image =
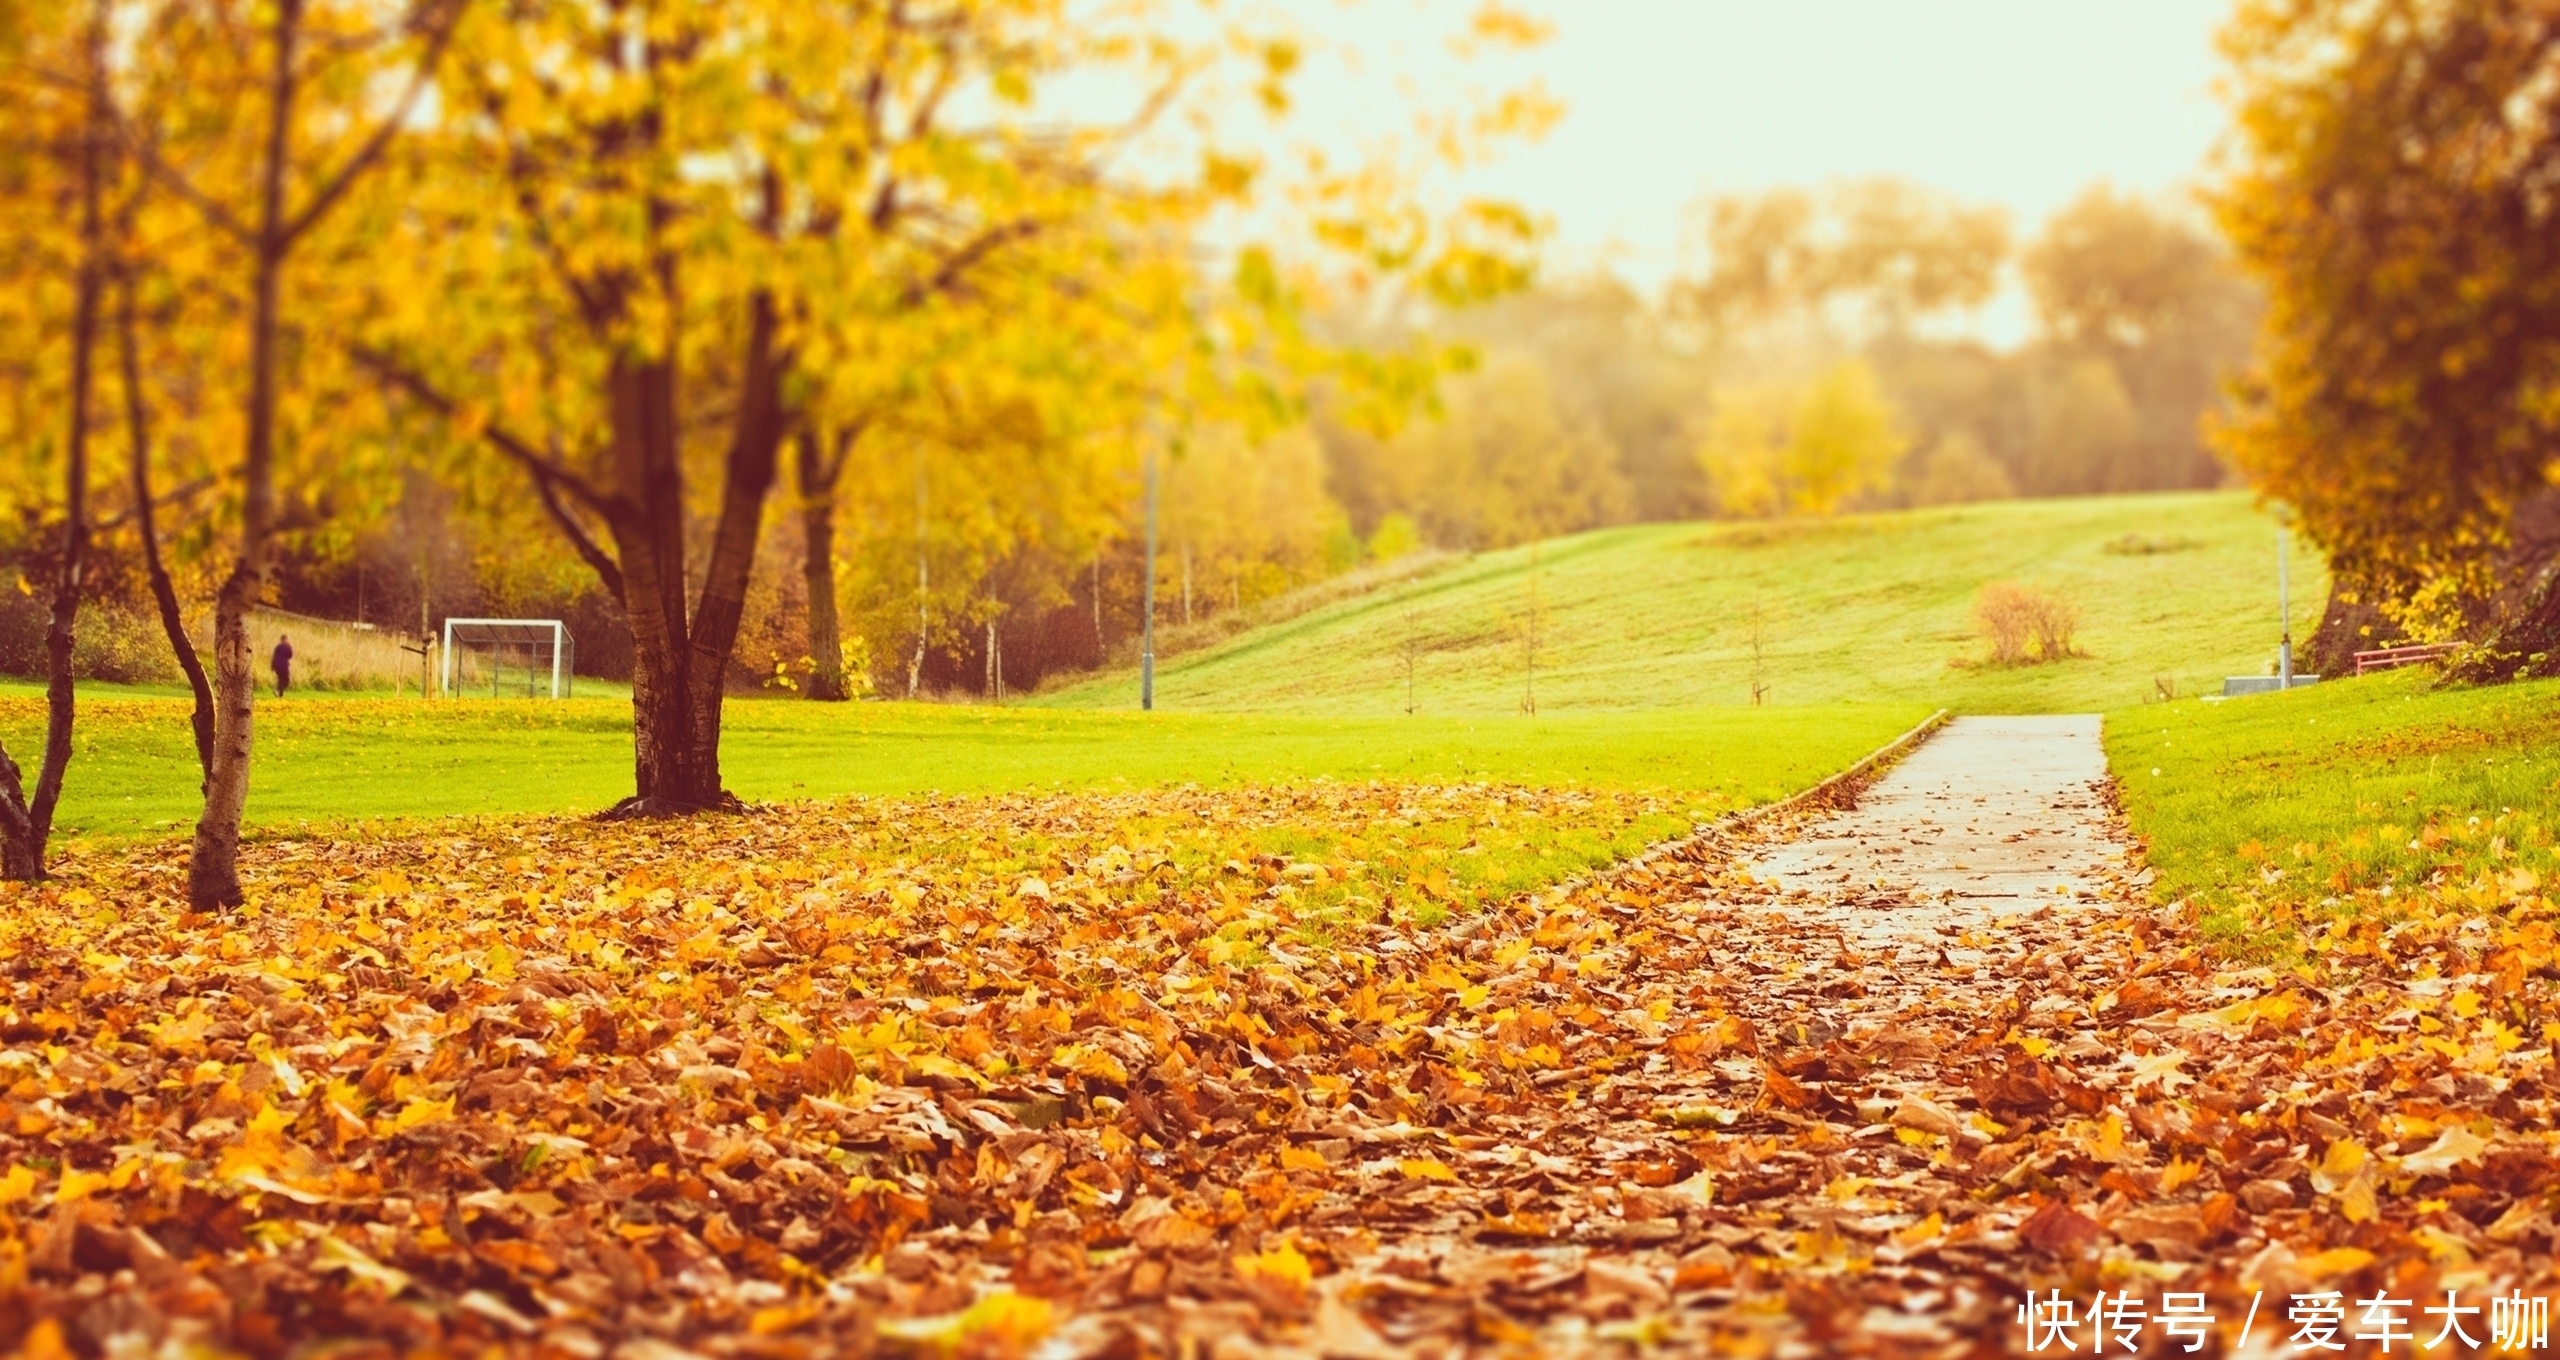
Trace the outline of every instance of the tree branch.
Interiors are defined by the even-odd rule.
[[[624,514],[621,505],[561,463],[500,426],[484,423],[479,430],[485,440],[527,471],[546,512],[580,557],[617,599],[623,597],[623,576],[618,564],[562,498],[564,491],[611,524]],[[383,352],[350,343],[346,351],[359,364],[449,421],[457,418],[459,405],[419,374]]]
[[[195,209],[209,224],[244,245],[255,247],[257,232],[221,203],[203,192],[181,171],[167,162],[148,138],[142,136],[119,111],[112,115],[111,121],[126,149],[140,161],[147,172]]]
[[[1036,235],[1043,228],[1038,219],[1024,218],[989,228],[956,250],[926,279],[911,283],[901,299],[904,306],[913,307],[934,296],[946,294],[956,289],[968,273],[996,251],[1013,242]]]
[[[363,144],[299,213],[294,215],[281,230],[282,241],[290,244],[308,230],[351,188],[356,179],[380,157],[414,111],[470,0],[421,0],[413,15],[423,13],[429,3],[441,3],[444,9],[443,22],[429,32],[427,50],[420,55],[403,95]]]
[[[611,519],[616,510],[610,500],[574,471],[536,449],[527,441],[496,424],[484,424],[481,431],[491,444],[522,465],[537,478],[552,481],[594,512]],[[388,353],[360,343],[348,343],[344,349],[356,363],[450,421],[460,415],[460,404],[422,375]]]

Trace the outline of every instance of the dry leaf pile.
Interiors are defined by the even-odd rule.
[[[174,869],[152,851],[85,860],[73,878],[0,899],[0,1336],[35,1354],[426,1351],[592,1356],[930,1354],[1452,1355],[1645,1348],[1930,1352],[2013,1345],[2020,1291],[2204,1291],[2229,1306],[2256,1290],[2548,1290],[2555,1241],[2551,902],[2522,877],[2448,889],[2439,915],[2330,931],[2299,971],[2220,969],[2175,911],[2086,903],[1992,926],[1942,920],[1890,955],[1851,953],[1811,904],[1782,902],[1736,868],[1738,845],[1702,840],[1575,890],[1465,903],[1441,828],[1632,824],[1661,811],[1643,800],[1506,789],[1316,788],[819,806],[637,828],[536,821],[456,835],[263,848],[251,910],[229,921],[182,914]],[[1218,852],[1296,837],[1371,859]]]

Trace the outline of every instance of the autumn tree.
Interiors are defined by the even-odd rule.
[[[1740,388],[1722,395],[1697,453],[1716,491],[1721,512],[1744,517],[1832,514],[1862,493],[1884,486],[1910,442],[1869,367],[1861,361],[1846,359],[1809,382]]]
[[[2202,420],[2218,403],[2220,384],[2243,364],[2257,311],[2253,292],[2206,229],[2171,209],[2098,184],[2054,215],[2021,253],[2020,266],[2042,322],[2043,342],[2060,360],[2056,370],[2077,401],[2102,380],[2089,375],[2087,365],[2104,364],[2121,386],[2133,428],[2111,446],[2086,450],[2087,462],[2069,473],[2094,491],[2213,485],[2221,471],[2205,445]]]
[[[213,612],[210,743],[189,871],[189,900],[207,910],[241,901],[236,857],[252,762],[256,684],[245,620],[263,596],[280,521],[279,460],[327,446],[318,433],[344,412],[331,402],[313,402],[309,366],[332,292],[295,277],[295,265],[316,252],[344,260],[345,241],[322,242],[329,226],[415,115],[466,0],[416,0],[396,8],[354,0],[276,0],[253,6],[172,0],[131,10],[130,68],[98,83],[115,98],[106,114],[118,145],[198,239],[150,262],[162,273],[184,268],[183,287],[221,300],[202,323],[221,334],[236,396],[227,413],[201,413],[200,436],[236,439],[238,462],[223,472],[236,519]],[[137,361],[126,395],[138,437],[143,398]],[[129,314],[120,307],[119,329],[130,344]],[[134,483],[148,506],[147,475]]]
[[[2268,293],[2259,369],[2225,442],[2261,492],[2290,502],[2344,584],[2408,618],[2496,630],[2484,674],[2518,674],[2560,651],[2560,559],[2548,547],[2519,552],[2518,521],[2560,474],[2553,452],[2560,423],[2560,238],[2551,186],[2560,170],[2560,90],[2549,77],[2560,51],[2560,14],[2532,0],[2487,0],[2450,6],[2413,0],[2252,0],[2223,33],[2236,91],[2238,132],[2214,206],[2238,254]],[[2511,607],[2490,609],[2503,587]]]
[[[464,305],[434,306],[435,288],[390,291],[360,352],[389,383],[512,460],[580,555],[621,602],[634,639],[635,793],[624,816],[683,812],[733,802],[722,786],[718,752],[727,671],[784,445],[802,431],[816,457],[802,494],[823,503],[867,421],[860,386],[815,377],[816,357],[859,358],[842,339],[869,326],[955,303],[1054,234],[1093,238],[1109,131],[1036,127],[1028,93],[1049,73],[1094,51],[1094,37],[1045,6],[771,5],[710,12],[651,5],[535,4],[465,25],[447,99],[454,112],[413,175],[424,207],[411,243],[434,277],[451,280]],[[697,562],[689,521],[706,513],[710,538]],[[854,386],[850,403],[812,404]]]
[[[89,506],[92,427],[98,407],[98,360],[114,257],[106,201],[117,175],[107,83],[110,6],[101,0],[75,8],[64,6],[15,16],[27,26],[0,33],[7,65],[0,75],[0,109],[7,110],[12,143],[0,151],[0,203],[13,245],[0,255],[0,275],[9,281],[15,320],[62,340],[62,352],[37,355],[32,366],[60,378],[24,384],[55,399],[36,410],[17,409],[10,440],[53,447],[25,449],[20,469],[58,467],[60,528],[50,553],[49,618],[46,633],[47,719],[39,766],[31,787],[16,759],[0,747],[0,877],[25,881],[43,877],[52,823],[73,751],[75,711],[73,648],[91,527]],[[36,421],[44,414],[52,436],[37,433]]]
[[[2010,249],[2010,230],[2003,210],[1961,202],[1903,181],[1887,178],[1845,181],[1817,193],[1792,188],[1712,199],[1703,208],[1701,235],[1706,254],[1704,272],[1678,286],[1678,304],[1720,336],[1733,337],[1754,328],[1798,319],[1841,325],[1863,333],[1894,332],[1931,315],[1977,307],[1992,297]]]

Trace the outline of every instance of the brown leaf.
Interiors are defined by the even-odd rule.
[[[2019,1237],[2027,1244],[2042,1253],[2055,1256],[2078,1255],[2098,1240],[2105,1232],[2098,1223],[2059,1200],[2046,1203],[2019,1228]]]

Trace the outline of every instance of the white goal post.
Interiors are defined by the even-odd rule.
[[[543,674],[547,668],[549,698],[567,698],[574,683],[574,641],[560,620],[483,618],[448,618],[443,629],[442,693],[458,698],[463,680],[462,662],[466,655],[486,654],[490,696],[500,695],[500,676],[510,657],[521,658],[525,671],[525,692],[529,697],[537,695]]]

